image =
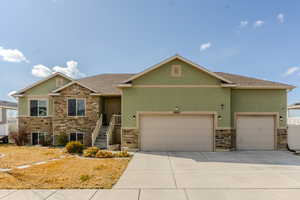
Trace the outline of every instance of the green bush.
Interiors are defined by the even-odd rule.
[[[107,151],[103,150],[99,150],[96,155],[97,158],[112,158],[114,156],[112,152]]]
[[[84,149],[84,154],[82,154],[86,157],[95,157],[97,153],[99,150],[99,148],[97,147],[91,147],[87,148],[85,151]]]
[[[72,141],[68,143],[67,142],[66,149],[68,153],[74,153],[81,154],[83,152],[84,146],[81,142],[76,141]]]
[[[114,157],[130,157],[131,155],[126,151],[119,151],[121,152],[114,153]]]
[[[59,134],[57,137],[56,135],[57,139],[57,144],[60,146],[66,146],[67,142],[68,144],[69,139],[68,135],[66,133],[63,133]]]

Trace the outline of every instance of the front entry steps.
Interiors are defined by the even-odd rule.
[[[96,138],[94,146],[98,147],[100,149],[107,149],[107,137],[106,133],[109,126],[102,126],[100,130],[100,132],[97,138]]]

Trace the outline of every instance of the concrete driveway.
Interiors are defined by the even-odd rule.
[[[300,157],[284,151],[244,151],[240,152],[143,152],[136,153],[125,172],[113,189],[141,189],[141,200],[150,194],[157,195],[161,193],[165,195],[174,195],[180,199],[198,199],[201,197],[210,197],[214,199],[222,199],[226,196],[231,199],[235,195],[239,197],[249,196],[249,199],[257,199],[259,195],[265,200],[269,194],[271,199],[284,199],[283,195],[288,193],[300,195],[300,164]]]
[[[140,152],[135,154],[127,169],[119,181],[112,190],[0,190],[0,200],[96,200],[100,199],[111,200],[166,200],[170,199],[175,200],[197,200],[202,199],[225,200],[283,200],[298,199],[300,195],[300,157],[288,152],[276,151],[246,151],[244,152],[188,152],[169,153],[165,152],[160,153],[152,152],[144,153]]]

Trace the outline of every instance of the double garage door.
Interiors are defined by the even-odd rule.
[[[141,115],[140,120],[140,130],[141,136],[140,140],[141,144],[141,150],[146,151],[214,151],[214,130],[213,115],[193,115],[171,114],[169,115]],[[238,116],[236,122],[236,144],[237,150],[273,150],[275,147],[275,142],[274,129],[275,125],[273,116]]]

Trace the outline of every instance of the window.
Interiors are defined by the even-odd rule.
[[[83,99],[68,99],[68,116],[85,116],[85,100]]]
[[[0,108],[0,122],[2,122],[2,109],[4,108]]]
[[[30,116],[47,116],[47,100],[30,100]]]
[[[84,139],[84,133],[70,133],[69,137],[69,141],[78,141],[82,143],[83,145]]]
[[[47,133],[37,132],[33,132],[32,135],[32,145],[41,145],[45,144],[46,138],[48,134]]]
[[[61,79],[60,77],[56,79],[56,87],[60,87],[64,85],[64,81],[62,77]]]
[[[172,65],[171,71],[171,75],[174,77],[180,77],[182,73],[181,70],[181,65]]]

